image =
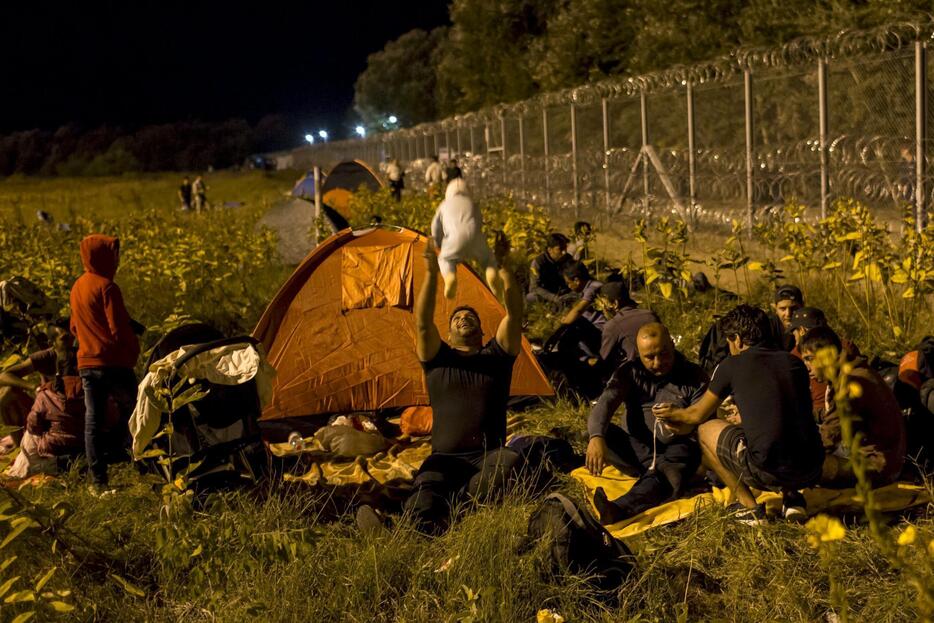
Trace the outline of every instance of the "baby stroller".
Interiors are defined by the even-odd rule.
[[[148,452],[147,464],[171,482],[184,473],[191,487],[200,492],[256,483],[265,471],[267,459],[257,422],[262,411],[256,376],[239,371],[227,378],[218,371],[230,368],[244,358],[265,361],[257,348],[258,342],[249,336],[226,338],[214,328],[204,324],[189,324],[171,331],[155,345],[147,363],[148,379],[153,377],[152,364],[170,362],[171,366],[162,366],[162,387],[177,388],[173,395],[157,402],[150,431],[157,429],[161,432],[152,436],[150,445],[163,454]],[[179,403],[182,392],[208,392],[177,409],[171,402]]]

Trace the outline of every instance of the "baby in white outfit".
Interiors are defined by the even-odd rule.
[[[477,261],[485,275],[489,286],[497,298],[501,298],[503,287],[502,280],[499,275],[497,262],[482,232],[482,217],[477,207],[467,193],[466,182],[461,178],[455,178],[447,186],[444,200],[440,204],[432,221],[431,234],[436,247],[440,250],[439,257],[439,265],[445,284],[445,296],[450,299],[454,299],[456,292],[456,268],[458,263],[473,259]]]

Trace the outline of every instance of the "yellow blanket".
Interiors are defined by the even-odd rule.
[[[284,480],[303,482],[310,485],[329,485],[333,486],[362,485],[383,486],[411,482],[421,464],[431,451],[430,437],[416,439],[402,439],[397,441],[387,450],[369,457],[358,457],[352,460],[335,458],[331,455],[322,451],[316,440],[310,439],[311,444],[304,453],[294,451],[288,444],[271,444],[270,449],[274,455],[281,457],[302,454],[302,463],[310,463],[310,468],[303,474],[285,474]]]
[[[674,500],[607,527],[610,533],[617,538],[631,537],[655,527],[671,523],[687,517],[706,504],[717,503],[725,506],[729,497],[729,490],[715,488],[711,491],[686,498]],[[803,491],[810,513],[858,511],[862,508],[859,497],[854,489],[832,489],[814,488]],[[570,474],[583,484],[592,503],[593,492],[598,487],[602,487],[610,500],[625,495],[637,480],[610,466],[605,468],[600,476],[594,476],[585,468],[578,468]],[[924,487],[905,483],[896,483],[875,490],[875,498],[882,512],[892,512],[928,503],[932,500]],[[770,512],[781,512],[781,494],[771,492],[760,492],[756,500],[764,504]]]

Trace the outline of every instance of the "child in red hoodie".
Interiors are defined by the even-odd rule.
[[[83,239],[80,246],[80,254],[85,271],[72,288],[70,296],[71,316],[71,329],[79,344],[77,356],[79,374],[82,380],[86,408],[85,419],[85,448],[94,488],[104,487],[108,483],[106,454],[119,452],[128,440],[127,423],[135,405],[137,385],[134,369],[140,350],[120,289],[113,281],[119,262],[119,239],[101,234],[92,234]],[[103,439],[103,427],[105,423],[108,397],[112,397],[117,404],[120,415],[120,425],[111,443]]]

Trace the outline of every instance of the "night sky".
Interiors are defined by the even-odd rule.
[[[88,127],[103,124],[129,126],[194,119],[215,120],[241,116],[252,123],[267,114],[284,114],[296,127],[335,128],[346,123],[356,76],[365,68],[367,55],[381,49],[386,42],[414,28],[430,29],[448,22],[446,0],[390,1],[319,1],[298,3],[252,2],[123,2],[9,2],[0,7],[0,133],[37,127],[51,129],[70,122]]]

